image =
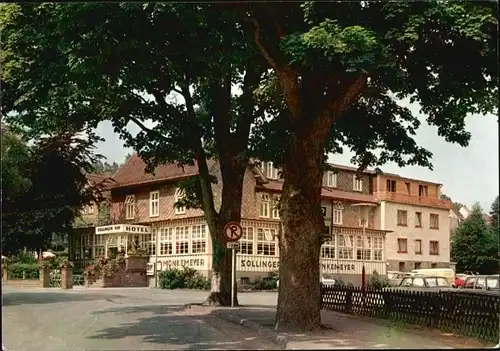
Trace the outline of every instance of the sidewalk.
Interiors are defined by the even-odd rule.
[[[246,327],[259,330],[260,334],[264,334],[287,349],[337,349],[368,348],[372,349],[399,348],[417,349],[436,348],[444,349],[459,348],[475,348],[494,347],[495,344],[480,341],[426,328],[397,325],[393,322],[369,317],[354,316],[328,311],[322,311],[322,323],[329,326],[333,329],[313,333],[295,334],[278,333],[274,332],[274,326],[275,308],[240,307],[240,308],[218,308],[213,311],[220,317]]]

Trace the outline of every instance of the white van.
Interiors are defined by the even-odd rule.
[[[416,269],[411,271],[411,274],[414,275],[434,276],[438,276],[446,278],[450,284],[450,285],[455,286],[455,272],[453,269],[449,268],[434,268],[430,269]]]

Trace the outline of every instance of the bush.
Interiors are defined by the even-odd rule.
[[[272,290],[277,288],[277,279],[276,275],[270,274],[270,276],[264,278],[258,277],[250,281],[250,285],[251,285],[253,290]]]
[[[380,289],[389,285],[387,279],[382,279],[376,270],[375,270],[373,271],[368,283],[368,287],[375,289]]]
[[[37,263],[11,263],[7,266],[9,279],[39,279],[39,267]]]
[[[210,281],[205,277],[195,270],[187,267],[181,269],[170,269],[162,271],[158,274],[159,286],[162,289],[193,289],[208,290],[210,287]]]
[[[37,259],[35,258],[33,254],[24,251],[20,251],[17,255],[10,257],[8,261],[11,264],[19,263],[26,264],[35,264],[37,263]]]

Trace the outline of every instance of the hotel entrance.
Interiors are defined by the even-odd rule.
[[[150,243],[154,243],[156,239],[152,236],[151,228],[148,226],[125,224],[123,224],[95,227],[95,237],[96,245],[93,246],[93,258],[102,255],[107,258],[111,252],[123,252],[126,258],[130,249],[134,247],[139,247],[147,252],[149,252]]]

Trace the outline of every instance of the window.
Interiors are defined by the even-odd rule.
[[[416,239],[415,242],[415,254],[422,254],[422,240],[418,239]]]
[[[94,257],[104,256],[105,254],[105,249],[106,235],[98,234],[100,235],[94,235]]]
[[[353,258],[353,252],[354,236],[352,235],[339,235],[338,238],[338,255],[339,259],[348,259],[352,260]]]
[[[278,196],[273,196],[273,201],[272,218],[274,219],[278,219],[280,218],[279,209],[279,205],[280,197]]]
[[[181,200],[184,196],[184,192],[182,189],[178,188],[175,189],[174,199],[174,203]],[[175,214],[185,214],[186,210],[186,209],[184,206],[180,207],[174,206],[175,208]]]
[[[175,237],[176,241],[176,254],[188,254],[189,252],[189,227],[187,226],[183,226],[181,227],[176,227]]]
[[[422,213],[420,212],[416,212],[415,215],[415,227],[420,228],[422,227]]]
[[[160,255],[172,255],[173,253],[173,228],[160,228]]]
[[[439,215],[437,214],[430,214],[430,220],[429,218],[430,224],[430,228],[433,229],[439,229]]]
[[[500,281],[499,277],[492,277],[490,276],[486,278],[486,288],[489,289],[499,289],[499,285]]]
[[[159,191],[152,191],[154,192],[150,192],[150,217],[155,217],[159,216]]]
[[[409,196],[411,194],[411,190],[410,183],[408,182],[405,183],[406,192]]]
[[[419,196],[422,197],[427,197],[428,195],[428,188],[427,186],[419,185]]]
[[[278,170],[274,167],[273,162],[268,162],[264,163],[264,172],[266,176],[266,178],[271,179],[278,179]]]
[[[439,242],[437,241],[430,241],[429,254],[432,255],[439,255]]]
[[[383,238],[381,237],[373,237],[373,260],[380,261],[384,260],[383,259]]]
[[[357,236],[357,249],[356,254],[357,260],[371,260],[371,237],[365,237],[363,243],[363,237],[361,236]]]
[[[332,221],[334,225],[342,225],[343,219],[343,206],[342,202],[334,202],[333,207],[333,216]]]
[[[275,235],[275,229],[264,228],[266,229],[259,228],[257,231],[257,255],[276,256],[276,243],[274,239]]]
[[[401,210],[397,210],[397,225],[400,226],[407,226],[407,211]]]
[[[84,206],[83,211],[82,211],[84,215],[90,215],[94,213],[94,205],[92,204],[90,205]]]
[[[413,285],[419,287],[423,287],[425,286],[425,282],[423,278],[414,278],[413,281]]]
[[[399,262],[399,270],[400,272],[404,272],[405,270],[405,262]]]
[[[269,212],[270,202],[270,198],[268,194],[263,194],[261,195],[260,212],[260,217],[270,218],[269,217],[270,213]]]
[[[396,192],[396,181],[394,180],[387,180],[387,191],[390,192]]]
[[[356,191],[362,191],[363,186],[363,182],[362,178],[359,178],[355,175],[353,175],[353,190]]]
[[[192,239],[192,248],[191,253],[193,254],[200,253],[204,253],[206,252],[206,248],[207,230],[206,225],[202,224],[203,225],[196,225],[192,226],[192,231],[191,235]]]
[[[156,240],[157,230],[155,227],[153,230],[152,228],[152,233],[146,235],[146,239],[147,249],[150,256],[152,256],[156,255]]]
[[[415,268],[413,269],[421,269],[421,262],[415,262],[414,266]]]
[[[337,187],[337,173],[330,171],[328,171],[327,174],[327,187]]]
[[[449,287],[450,285],[447,279],[443,278],[436,278],[438,288],[439,287]]]
[[[332,237],[332,238],[324,243],[321,248],[321,256],[322,258],[326,258],[335,259],[335,236]]]
[[[405,238],[399,238],[397,239],[398,247],[398,253],[407,253],[407,239]]]
[[[135,215],[135,196],[133,195],[127,195],[125,201],[125,220],[134,219]]]
[[[252,227],[243,227],[243,233],[242,237],[239,242],[240,244],[240,254],[242,254],[253,255],[254,239],[254,231]]]

